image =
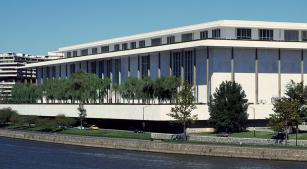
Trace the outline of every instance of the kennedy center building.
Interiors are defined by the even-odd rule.
[[[209,116],[207,104],[209,97],[223,81],[234,81],[241,84],[246,93],[248,100],[251,104],[248,112],[250,114],[249,118],[264,119],[272,112],[272,98],[283,96],[286,85],[291,80],[298,82],[307,82],[307,23],[267,22],[255,21],[223,20],[206,23],[147,33],[111,39],[59,48],[55,53],[62,56],[60,59],[30,64],[22,67],[26,69],[37,68],[37,85],[43,84],[46,80],[54,78],[65,78],[79,71],[93,73],[102,78],[109,77],[113,84],[123,84],[129,76],[140,78],[149,77],[154,80],[160,77],[175,76],[192,84],[196,90],[195,96],[198,108],[194,113],[198,114],[199,120],[207,120]],[[95,118],[119,118],[137,120],[142,117],[134,117],[133,111],[140,111],[133,108],[141,105],[125,105],[123,99],[110,96],[107,100],[110,104],[96,105],[102,108],[93,108],[93,111],[101,111],[91,115]],[[151,105],[146,116],[147,120],[169,120],[167,115],[170,105]],[[120,109],[128,114],[123,115],[106,117],[104,110],[111,114],[118,112],[117,106],[126,106],[128,107]],[[123,103],[117,105],[113,103]]]

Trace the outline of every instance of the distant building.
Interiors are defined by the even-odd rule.
[[[19,83],[17,82],[30,83],[35,83],[36,81],[36,69],[26,69],[28,70],[16,69],[21,66],[25,66],[26,64],[31,63],[40,62],[50,60],[47,56],[33,56],[28,54],[18,53],[3,53],[1,54],[0,55],[0,95],[3,96],[11,96],[11,90],[14,84]]]

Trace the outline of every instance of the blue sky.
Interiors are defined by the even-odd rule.
[[[214,20],[227,19],[262,20],[273,21],[307,22],[307,0],[201,0],[0,0],[0,52],[20,52],[46,55],[48,51],[56,50],[60,47],[76,44],[133,34],[153,31],[163,29],[205,22]]]

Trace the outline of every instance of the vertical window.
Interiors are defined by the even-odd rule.
[[[96,74],[96,61],[92,61],[94,62],[91,62],[91,73]]]
[[[46,69],[46,78],[50,78],[50,68],[48,66]]]
[[[208,37],[208,31],[201,31],[200,34],[200,39],[207,39]]]
[[[101,49],[101,53],[105,53],[109,52],[109,46],[102,46]]]
[[[273,40],[273,30],[269,29],[260,29],[259,32],[259,40]]]
[[[141,61],[141,65],[142,79],[145,79],[143,78],[148,77],[148,71],[150,68],[150,55],[146,55],[148,56],[142,56]]]
[[[183,62],[184,72],[184,77],[185,81],[189,82],[191,85],[193,81],[193,51],[185,51],[184,54]]]
[[[172,58],[173,64],[173,68],[172,66],[173,70],[173,76],[178,77],[182,76],[181,75],[181,53],[179,52],[174,52],[173,55],[173,60]]]
[[[302,31],[302,41],[307,41],[307,31]]]
[[[52,77],[55,78],[56,76],[56,67],[54,65],[52,68]]]
[[[115,59],[115,69],[114,82],[115,84],[119,84],[119,74],[121,65],[120,64],[120,59]]]
[[[171,44],[175,43],[175,36],[168,36],[167,39],[167,44]]]
[[[128,44],[127,43],[123,43],[122,46],[122,50],[127,50],[128,48]]]
[[[98,53],[98,52],[97,48],[92,48],[92,53],[93,55]]]
[[[192,41],[193,39],[193,33],[186,33],[188,34],[183,34],[181,35],[182,39],[182,42]]]
[[[109,78],[110,78],[110,77],[112,70],[112,60],[106,60],[106,70],[105,74],[106,72],[106,77]]]
[[[99,63],[99,77],[102,78],[102,76],[104,68],[104,62],[103,61],[99,61],[98,65]]]
[[[220,38],[220,29],[215,29],[213,30],[212,31],[212,37],[213,39],[217,39]]]
[[[71,75],[75,73],[75,64],[70,64],[70,73]]]
[[[161,38],[153,38],[155,39],[151,39],[151,45],[153,46],[157,46],[161,45]]]
[[[299,38],[299,32],[295,30],[285,30],[284,33],[284,40],[287,41],[298,41],[299,40],[298,36]]]
[[[120,48],[119,44],[115,44],[117,45],[114,45],[114,51],[119,51],[120,49]]]
[[[251,29],[239,28],[237,28],[236,31],[237,35],[237,39],[251,39]]]
[[[73,57],[77,57],[78,53],[77,55],[77,51],[73,51]]]
[[[130,45],[131,50],[132,49],[136,49],[136,42],[131,42]]]
[[[67,57],[71,57],[71,52],[68,52],[66,53]]]
[[[88,49],[85,49],[81,50],[81,56],[85,56],[88,55]]]
[[[140,42],[139,40],[139,48],[144,48],[145,46],[145,40],[141,40]]]

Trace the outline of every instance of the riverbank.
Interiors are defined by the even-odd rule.
[[[128,150],[140,151],[153,152],[168,153],[181,154],[200,155],[213,156],[228,157],[249,158],[255,159],[278,160],[301,161],[307,161],[307,150],[276,148],[271,149],[269,148],[257,148],[247,147],[229,146],[215,145],[195,144],[173,143],[166,142],[160,141],[154,141],[135,139],[128,139],[110,138],[96,137],[80,136],[61,134],[55,134],[34,132],[16,131],[14,130],[0,129],[0,136],[21,139],[40,141],[54,143],[66,144],[75,145],[95,147],[108,148]]]

